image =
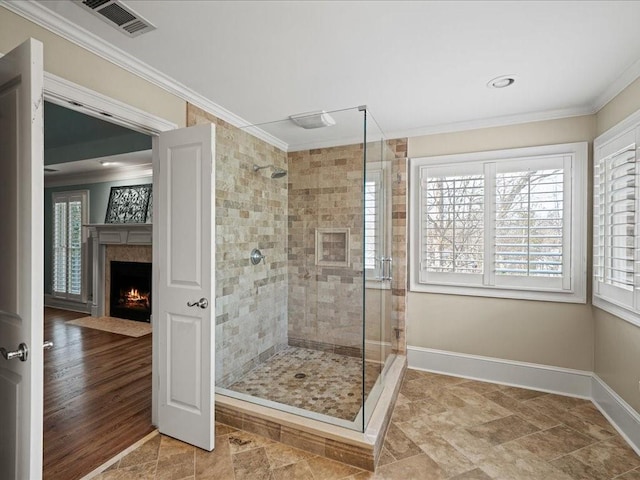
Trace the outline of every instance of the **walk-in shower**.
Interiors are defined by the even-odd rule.
[[[300,128],[289,119],[252,126],[288,143],[287,150],[242,148],[232,161],[217,166],[216,251],[216,390],[218,394],[363,432],[383,389],[385,372],[393,359],[395,337],[392,322],[392,292],[393,288],[391,190],[393,152],[366,107],[356,107],[328,113],[334,122],[330,128]],[[248,253],[258,248],[263,262],[252,262]],[[284,181],[273,181],[266,175],[256,175],[262,169],[270,169],[272,179],[286,176]]]

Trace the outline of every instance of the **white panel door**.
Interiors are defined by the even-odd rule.
[[[161,133],[156,143],[157,157],[154,184],[154,221],[157,225],[157,234],[154,238],[154,267],[157,271],[157,310],[153,312],[154,326],[158,335],[158,428],[162,433],[207,450],[212,450],[214,446],[214,298],[214,258],[215,238],[213,234],[214,225],[214,125],[208,124]]]
[[[40,42],[30,39],[0,59],[0,273],[0,349],[0,431],[0,479],[34,480],[42,477],[43,367],[43,282],[43,193],[44,189],[43,162],[43,47]]]

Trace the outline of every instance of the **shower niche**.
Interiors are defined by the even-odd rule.
[[[315,264],[322,266],[348,267],[350,263],[349,254],[350,228],[318,228],[315,232]]]

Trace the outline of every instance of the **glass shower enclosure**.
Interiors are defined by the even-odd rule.
[[[386,366],[392,362],[391,293],[392,289],[391,226],[391,153],[381,130],[366,107],[358,107],[310,115],[246,127],[239,135],[248,135],[232,158],[224,158],[216,167],[216,393],[363,432],[381,393]],[[287,151],[252,144],[249,135],[256,128],[288,143]]]

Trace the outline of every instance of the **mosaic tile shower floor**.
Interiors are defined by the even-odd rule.
[[[321,351],[289,346],[243,376],[240,380],[229,386],[230,390],[350,421],[354,420],[360,410],[362,402],[362,359]],[[367,363],[366,385],[367,393],[379,375],[379,366]]]

